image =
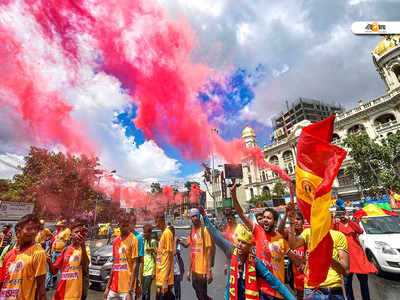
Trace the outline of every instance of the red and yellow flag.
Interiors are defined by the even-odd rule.
[[[311,233],[309,248],[308,265],[309,272],[308,279],[308,285],[318,287],[321,283],[325,281],[331,263],[333,242],[329,232],[331,225],[331,218],[329,210],[331,202],[331,190],[332,184],[347,153],[346,151],[339,147],[331,144],[334,126],[335,115],[324,120],[311,125],[303,129],[298,141],[297,150],[296,181],[296,189],[297,203],[299,208],[306,219],[310,223]]]

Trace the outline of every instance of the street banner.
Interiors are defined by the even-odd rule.
[[[1,201],[0,206],[0,220],[3,221],[19,220],[22,217],[33,212],[34,207],[34,203],[15,202]]]
[[[333,246],[333,242],[329,231],[331,227],[331,218],[329,209],[332,201],[331,193],[332,191],[332,184],[347,153],[346,151],[339,147],[331,144],[333,133],[335,115],[324,120],[313,124],[304,128],[299,138],[297,148],[296,185],[297,204],[305,219],[310,223],[311,231],[310,243],[308,247],[309,254],[308,259],[309,276],[307,279],[308,285],[317,287],[326,279],[332,258]]]

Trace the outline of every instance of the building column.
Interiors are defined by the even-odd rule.
[[[372,124],[370,119],[367,117],[363,119],[363,124],[366,130],[366,131],[371,139],[375,139],[377,137],[377,133],[376,133],[374,125]]]
[[[398,106],[395,106],[393,110],[397,123],[400,123],[400,104],[396,105]]]

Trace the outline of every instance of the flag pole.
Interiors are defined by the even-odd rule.
[[[289,183],[290,194],[291,204],[294,204],[294,200],[293,187],[293,181]]]

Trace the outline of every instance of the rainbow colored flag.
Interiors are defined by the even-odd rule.
[[[377,216],[386,215],[393,216],[397,216],[397,214],[395,213],[378,206],[374,204],[368,204],[368,205],[357,211],[353,214],[353,216],[358,222],[360,221],[362,217],[369,216]]]
[[[296,186],[297,204],[303,215],[310,224],[311,230],[308,261],[309,274],[307,279],[309,285],[317,287],[326,279],[329,268],[331,264],[333,248],[333,242],[329,231],[331,227],[331,218],[329,210],[331,203],[331,194],[332,184],[339,170],[341,165],[347,154],[345,150],[331,143],[333,132],[335,115],[324,120],[311,125],[303,129],[298,141],[297,150],[296,181]]]
[[[393,198],[398,202],[400,202],[400,195],[391,190],[390,189],[390,193]]]

